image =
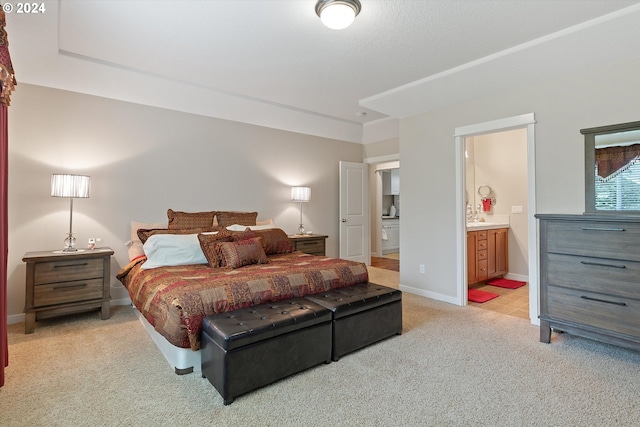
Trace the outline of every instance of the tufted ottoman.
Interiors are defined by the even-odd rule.
[[[341,356],[393,335],[402,333],[402,293],[398,290],[371,283],[364,283],[306,296],[308,300],[315,302],[331,310],[333,315],[332,346],[332,360],[337,361]]]
[[[207,378],[222,396],[225,405],[232,403],[235,397],[321,363],[329,363],[331,359],[331,311],[311,301],[301,298],[293,298],[277,302],[258,305],[225,313],[207,316],[202,323],[202,376]]]

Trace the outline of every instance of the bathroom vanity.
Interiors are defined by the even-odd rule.
[[[504,224],[488,223],[479,222],[467,224],[467,260],[468,286],[483,282],[493,278],[500,277],[508,273],[508,227]]]

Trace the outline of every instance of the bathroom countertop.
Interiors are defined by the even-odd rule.
[[[384,215],[382,217],[383,220],[389,220],[398,219],[399,221],[400,217],[398,216],[393,217]]]
[[[508,222],[476,222],[474,223],[467,223],[466,227],[467,231],[473,231],[493,229],[507,228],[511,227]]]

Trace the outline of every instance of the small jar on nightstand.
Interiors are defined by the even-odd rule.
[[[26,253],[22,259],[27,265],[26,274],[25,313],[25,334],[33,333],[36,320],[65,315],[89,310],[100,309],[102,319],[108,319],[110,315],[110,264],[111,256],[115,253],[109,248],[96,248],[96,249],[73,252],[43,251]]]
[[[327,235],[313,234],[306,234],[304,235],[292,235],[288,236],[291,242],[293,243],[295,250],[303,252],[311,255],[326,256],[326,246],[325,242],[328,237]]]

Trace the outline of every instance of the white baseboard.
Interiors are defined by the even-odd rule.
[[[421,289],[416,288],[407,286],[400,284],[399,288],[401,291],[410,293],[425,297],[436,300],[446,302],[451,304],[458,305],[458,301],[456,297],[452,297],[450,296],[428,291]]]
[[[507,279],[511,280],[527,282],[528,283],[529,282],[529,278],[528,275],[524,275],[509,273],[507,273],[504,277]]]
[[[25,314],[23,313],[21,314],[11,315],[7,316],[7,322],[9,325],[19,323],[21,323],[25,321]]]

